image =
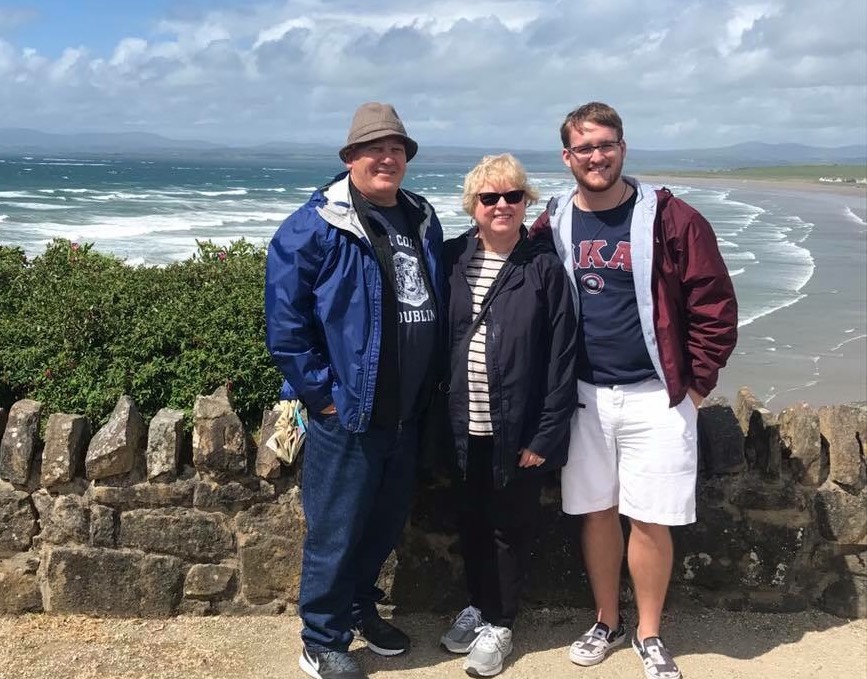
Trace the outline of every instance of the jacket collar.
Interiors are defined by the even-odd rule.
[[[368,240],[356,208],[353,204],[350,188],[349,173],[343,172],[335,177],[332,182],[321,190],[324,202],[316,208],[317,213],[327,222],[335,227],[349,232],[361,239]],[[433,214],[433,207],[418,196],[401,188],[398,193],[398,201],[412,214],[417,217],[414,221],[418,223],[419,239],[424,241],[425,234],[432,220]]]

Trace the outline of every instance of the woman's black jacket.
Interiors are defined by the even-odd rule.
[[[493,299],[483,319],[486,326],[486,362],[494,445],[493,476],[495,485],[500,488],[516,475],[561,467],[566,463],[571,417],[577,405],[576,358],[576,340],[577,326],[570,288],[563,266],[550,242],[545,239],[528,240],[523,225],[520,239],[485,297]],[[450,380],[449,411],[458,465],[462,472],[466,470],[468,436],[468,388],[467,361],[472,321],[472,297],[466,274],[467,266],[479,243],[476,227],[462,235],[444,242],[444,256],[449,286],[449,314]],[[527,448],[546,459],[541,467],[521,469],[517,465],[522,448]]]

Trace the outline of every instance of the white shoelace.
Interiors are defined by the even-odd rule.
[[[458,614],[453,625],[458,628],[467,630],[477,628],[482,624],[481,613],[478,609],[472,606],[468,606]]]
[[[504,631],[506,628],[499,628],[492,625],[483,625],[474,630],[480,634],[473,642],[472,647],[478,647],[481,651],[490,653],[500,650],[503,642]]]

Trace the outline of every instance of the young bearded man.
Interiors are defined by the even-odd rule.
[[[698,406],[716,384],[718,374],[736,345],[737,307],[733,287],[710,224],[696,210],[664,189],[656,190],[622,174],[626,152],[621,118],[611,106],[593,101],[569,113],[561,127],[562,157],[577,183],[567,194],[553,198],[532,228],[535,237],[551,236],[572,284],[578,320],[578,389],[580,406],[573,420],[569,457],[561,475],[563,512],[582,516],[581,543],[597,611],[597,622],[571,645],[569,659],[580,666],[594,666],[627,637],[619,606],[619,586],[624,543],[619,514],[629,518],[628,562],[639,618],[631,641],[649,679],[680,679],[680,670],[660,636],[660,621],[672,568],[673,553],[670,526],[694,523],[697,464],[696,422]]]

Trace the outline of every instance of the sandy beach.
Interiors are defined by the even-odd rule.
[[[741,326],[738,346],[727,367],[722,371],[716,393],[731,399],[740,387],[746,385],[774,411],[802,400],[817,405],[867,400],[867,223],[867,185],[727,178],[647,176],[648,182],[670,186],[694,186],[728,191],[728,198],[763,208],[783,209],[787,213],[815,226],[801,245],[809,250],[814,262],[813,274],[801,290],[801,298],[788,306]]]

